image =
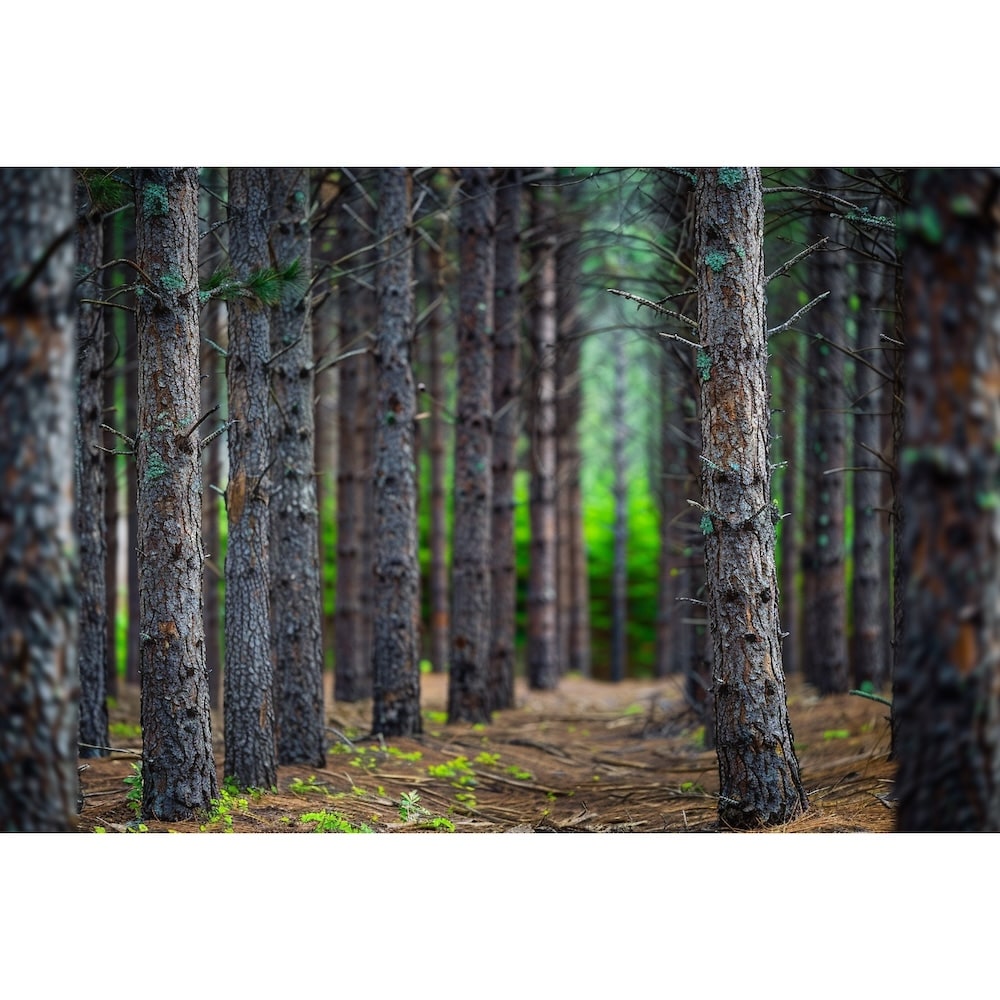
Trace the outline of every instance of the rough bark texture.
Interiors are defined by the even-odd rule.
[[[798,502],[803,464],[800,460],[800,416],[802,412],[798,332],[793,332],[782,345],[779,363],[781,386],[781,461],[785,463],[781,478],[781,506],[782,520],[778,530],[781,556],[781,608],[783,621],[789,625],[783,640],[783,665],[786,675],[798,670],[802,653],[802,634],[798,627],[800,602],[797,581],[800,560],[799,527],[802,517]]]
[[[854,419],[855,469],[854,478],[853,584],[851,593],[853,624],[851,655],[853,686],[858,687],[868,681],[879,691],[889,683],[889,624],[883,597],[888,589],[888,569],[883,542],[888,533],[887,518],[880,508],[887,467],[879,458],[883,449],[881,437],[883,398],[883,378],[879,371],[881,356],[881,333],[886,333],[882,303],[883,267],[877,260],[865,260],[860,265],[855,415]],[[883,214],[876,205],[873,215]]]
[[[138,487],[141,720],[143,732],[143,817],[165,820],[187,818],[208,807],[219,791],[212,745],[207,671],[205,665],[202,588],[201,485],[197,425],[200,407],[198,300],[198,176],[196,168],[139,169],[135,175],[137,247],[140,286],[137,290],[139,345],[138,427],[135,445]]]
[[[997,566],[1000,555],[1000,393],[1000,317],[996,290],[1000,284],[1000,175],[993,169],[916,170],[910,194],[917,222],[905,233],[906,414],[900,482],[905,510],[901,557],[905,625],[892,698],[896,723],[898,827],[901,831],[997,831],[1000,827],[1000,597]]]
[[[414,444],[416,398],[410,358],[413,335],[411,204],[411,177],[405,168],[380,170],[377,233],[379,261],[376,273],[377,322],[374,349],[376,405],[374,488],[374,626],[372,646],[373,702],[373,732],[389,736],[405,736],[421,733],[420,688],[420,574],[417,549],[416,499],[417,495]]]
[[[0,705],[0,831],[55,832],[71,830],[78,803],[77,742],[79,732],[73,481],[74,351],[71,300],[73,273],[73,179],[69,169],[6,169],[0,170],[0,403],[4,428],[0,451]]]
[[[105,540],[105,453],[101,451],[104,393],[104,331],[101,283],[97,269],[103,262],[103,226],[99,215],[91,215],[92,202],[83,183],[78,181],[76,251],[79,272],[89,276],[79,285],[76,321],[77,368],[76,519],[79,553],[79,637],[78,660],[81,686],[80,709],[80,757],[105,756],[109,744],[107,699],[108,607],[105,572],[107,552]]]
[[[533,689],[552,689],[557,685],[561,672],[558,658],[556,496],[556,350],[557,344],[555,219],[548,192],[540,185],[532,188],[532,223],[537,237],[533,250],[535,274],[535,301],[530,327],[533,371],[530,406],[530,470],[529,515],[531,530],[527,608],[526,659],[529,684]]]
[[[495,314],[493,389],[494,431],[493,436],[493,492],[491,534],[492,564],[491,570],[492,630],[490,661],[490,689],[495,710],[511,708],[514,702],[516,600],[517,590],[514,535],[515,479],[520,421],[520,239],[522,196],[520,169],[507,170],[501,177],[498,186],[494,308]]]
[[[224,702],[225,776],[232,777],[240,788],[269,788],[276,783],[277,773],[273,665],[271,655],[269,604],[269,507],[270,485],[269,384],[267,364],[270,353],[268,308],[254,298],[240,297],[230,304],[228,353],[226,362],[229,408],[229,479],[226,491],[227,522]],[[269,174],[266,168],[231,168],[229,176],[229,221],[230,255],[236,279],[245,282],[254,271],[271,264],[268,252]]]
[[[703,498],[708,614],[714,645],[714,685],[720,786],[719,815],[723,825],[742,828],[783,823],[807,808],[788,718],[782,662],[770,484],[767,344],[764,320],[763,212],[760,173],[757,169],[723,168],[700,171],[696,191],[699,340],[698,368],[702,391]]]
[[[371,558],[371,489],[372,437],[371,416],[372,358],[367,353],[346,358],[339,362],[339,456],[337,476],[337,572],[335,626],[335,700],[353,702],[372,696],[371,649],[372,625],[370,604],[372,585]],[[375,304],[372,292],[372,253],[364,249],[373,243],[372,210],[359,178],[346,196],[341,215],[342,254],[349,255],[346,274],[341,278],[341,327],[340,354],[360,351],[370,346]]]
[[[309,171],[306,167],[271,170],[272,247],[280,267],[298,259],[304,289],[291,288],[271,314],[271,379],[272,485],[270,503],[270,582],[271,638],[274,657],[279,764],[301,763],[324,767],[326,746],[323,681],[322,596],[319,556],[318,513],[315,472],[314,379],[311,298],[306,284],[312,271],[309,223]]]
[[[805,655],[805,676],[823,693],[845,693],[850,687],[847,641],[845,544],[846,474],[842,471],[846,464],[846,408],[848,404],[844,387],[844,366],[846,291],[846,273],[843,252],[839,252],[840,224],[824,202],[819,211],[819,235],[831,238],[824,251],[815,254],[815,294],[829,292],[828,298],[818,306],[811,319],[817,334],[810,344],[809,372],[811,381],[809,400],[815,411],[815,434],[809,438],[808,468],[813,480],[813,503],[807,508],[813,521],[811,557],[815,581],[812,603],[804,608],[809,638]],[[816,182],[822,191],[836,188],[840,172],[823,169]]]
[[[489,690],[490,604],[490,513],[492,494],[492,403],[495,194],[489,169],[471,168],[461,172],[459,223],[460,259],[456,419],[455,432],[451,642],[448,706],[449,722],[489,722],[492,703]]]
[[[571,187],[562,193],[560,212],[561,231],[557,252],[557,328],[558,346],[556,366],[557,476],[557,589],[559,624],[559,665],[561,672],[574,672],[588,678],[591,674],[590,607],[588,562],[583,528],[581,479],[580,422],[582,411],[582,394],[580,364],[583,332],[580,312],[581,256],[579,208],[573,193],[578,189]]]

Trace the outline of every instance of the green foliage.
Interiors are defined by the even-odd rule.
[[[823,738],[825,741],[845,739],[850,737],[850,731],[845,729],[831,729],[824,731]]]
[[[199,828],[204,832],[211,826],[220,825],[226,833],[233,833],[234,811],[245,815],[249,808],[249,797],[240,793],[232,776],[228,776],[223,780],[223,785],[218,798],[211,799],[211,808],[206,817],[205,823]],[[261,797],[262,791],[255,789],[250,789],[247,794],[252,793],[255,799]]]
[[[326,786],[318,783],[315,775],[310,775],[305,781],[300,778],[293,778],[290,782],[288,788],[292,794],[301,795],[313,794],[324,795],[329,794]]]
[[[245,287],[260,303],[266,306],[273,306],[279,304],[285,295],[302,295],[306,286],[300,260],[296,258],[288,264],[277,268],[269,266],[253,271],[246,280]]]
[[[80,172],[81,180],[86,190],[91,210],[98,214],[105,214],[128,204],[132,198],[130,189],[118,176],[105,170],[89,168]]]
[[[111,737],[129,739],[141,737],[142,733],[142,729],[140,725],[133,724],[122,722],[114,722],[109,724],[109,734]]]
[[[448,779],[454,787],[474,787],[477,782],[468,760],[465,756],[459,756],[441,764],[427,766],[427,772],[431,777]]]
[[[475,763],[487,766],[498,766],[500,761],[500,755],[496,753],[492,753],[483,751],[474,758]]]
[[[416,791],[408,792],[402,794],[398,805],[398,811],[400,819],[404,822],[410,822],[422,816],[428,815],[427,810],[419,804],[420,796]]]
[[[132,762],[131,773],[124,778],[123,782],[127,787],[126,802],[137,818],[141,815],[142,797],[142,761]]]
[[[505,768],[505,773],[518,780],[526,781],[530,781],[534,780],[534,775],[529,771],[523,769],[514,764]]]
[[[345,817],[338,813],[324,811],[305,813],[300,816],[300,823],[315,823],[314,833],[372,833],[373,831],[369,826],[363,823],[355,826]]]

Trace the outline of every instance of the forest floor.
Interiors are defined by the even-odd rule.
[[[555,691],[537,693],[518,680],[515,709],[497,713],[489,726],[445,725],[447,676],[429,673],[422,676],[423,735],[386,741],[370,734],[371,702],[335,703],[327,691],[329,751],[325,767],[280,766],[276,791],[247,793],[223,789],[214,811],[196,820],[177,822],[144,821],[148,832],[225,832],[248,833],[344,832],[416,833],[421,832],[513,833],[718,832],[716,753],[703,748],[703,731],[685,703],[679,678],[611,683],[567,676]],[[795,676],[788,683],[789,713],[810,811],[773,832],[893,832],[894,826],[888,707],[853,695],[819,697]],[[138,691],[126,687],[111,709],[111,744],[117,751],[107,757],[83,761],[84,810],[79,818],[79,831],[128,832],[139,828],[130,780],[141,746]],[[222,716],[213,717],[216,758],[222,782]]]

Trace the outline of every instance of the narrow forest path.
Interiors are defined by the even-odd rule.
[[[702,733],[684,704],[680,680],[628,680],[619,684],[565,677],[556,691],[532,692],[518,679],[515,709],[497,714],[491,726],[445,725],[447,677],[435,674],[422,676],[423,736],[385,741],[370,735],[371,702],[339,703],[327,696],[330,749],[325,768],[281,766],[277,791],[251,795],[223,792],[217,812],[198,821],[143,824],[150,831],[279,833],[364,830],[379,832],[710,832],[718,830],[715,799],[718,789],[716,755],[701,746]],[[889,710],[877,702],[850,695],[819,698],[795,677],[789,680],[789,712],[811,811],[778,832],[892,832],[894,816],[888,797],[895,768],[889,760]],[[137,826],[127,782],[141,746],[138,727],[138,691],[126,689],[112,710],[112,745],[121,750],[107,758],[87,761],[83,779],[85,802],[78,829],[124,832]],[[221,775],[221,717],[212,723]]]

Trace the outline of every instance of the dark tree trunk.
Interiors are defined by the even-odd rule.
[[[492,498],[492,404],[495,195],[490,169],[472,168],[461,171],[459,224],[460,256],[460,295],[457,339],[458,371],[455,433],[451,643],[448,701],[448,722],[490,723],[492,700],[489,688],[490,612],[490,517]]]
[[[530,481],[529,510],[531,537],[527,608],[526,656],[529,685],[534,689],[552,689],[557,686],[561,672],[558,657],[556,514],[556,417],[555,370],[557,338],[556,285],[556,243],[555,220],[549,192],[541,185],[532,189],[532,226],[535,236],[533,251],[535,276],[534,305],[530,327],[532,367],[530,421]]]
[[[557,597],[559,624],[559,651],[557,655],[560,672],[573,672],[585,677],[591,676],[589,569],[583,527],[583,508],[581,484],[580,420],[582,415],[581,348],[583,334],[580,311],[581,255],[579,206],[572,187],[561,193],[560,216],[560,235],[556,258],[557,292],[556,429],[557,447]]]
[[[279,764],[301,763],[322,767],[325,762],[325,725],[323,679],[322,596],[319,556],[318,513],[314,465],[314,376],[311,304],[308,282],[311,274],[311,248],[309,226],[309,170],[303,167],[271,170],[272,246],[280,268],[299,261],[301,288],[289,289],[272,311],[270,336],[271,366],[272,489],[270,503],[270,586],[271,638],[274,657]]]
[[[520,170],[515,168],[504,172],[498,183],[494,308],[495,312],[493,391],[494,431],[493,442],[493,509],[491,525],[492,570],[491,591],[492,598],[491,689],[495,711],[513,707],[516,645],[516,599],[517,589],[514,534],[515,480],[520,419],[520,240],[522,197]]]
[[[135,174],[137,249],[140,285],[137,291],[139,344],[138,428],[135,442],[138,488],[141,705],[143,737],[142,817],[168,821],[193,817],[196,810],[207,809],[219,791],[212,745],[208,682],[205,662],[202,589],[201,486],[197,424],[200,414],[200,378],[198,308],[198,174],[196,168],[142,169]]]
[[[118,457],[112,453],[104,452],[105,497],[104,510],[106,551],[105,568],[105,591],[107,603],[106,623],[106,691],[109,697],[119,696],[118,652],[117,647],[117,613],[119,602],[118,562],[119,558],[118,537],[118,508],[119,504]],[[120,368],[118,357],[119,343],[112,333],[105,353],[110,356],[103,383],[103,405],[102,422],[116,427],[117,393]]]
[[[339,456],[337,478],[337,574],[335,628],[335,700],[355,702],[372,696],[371,652],[372,625],[370,604],[372,584],[371,530],[371,415],[372,359],[368,352],[349,357],[339,362]],[[374,313],[372,254],[367,248],[373,243],[372,210],[360,178],[353,179],[341,213],[342,254],[348,255],[347,272],[342,278],[340,298],[341,322],[340,355],[370,349]]]
[[[421,733],[419,620],[420,612],[420,573],[418,561],[416,507],[417,492],[414,441],[416,398],[411,362],[413,331],[411,205],[411,178],[406,168],[380,170],[377,227],[379,258],[376,274],[377,319],[374,352],[376,407],[374,490],[374,629],[372,646],[373,700],[373,732],[389,736],[411,735]]]
[[[906,513],[901,554],[905,625],[893,695],[896,726],[898,830],[908,832],[997,831],[1000,827],[1000,592],[997,567],[1000,554],[997,513],[1000,502],[1000,415],[996,401],[1000,379],[1000,340],[995,289],[1000,285],[1000,177],[994,169],[917,170],[912,178],[911,201],[918,222],[905,230],[906,414],[900,484]]]
[[[856,373],[856,396],[854,424],[854,521],[853,544],[854,573],[851,598],[853,615],[852,672],[855,688],[869,681],[877,691],[884,689],[889,681],[889,624],[885,614],[886,604],[883,598],[888,589],[888,568],[883,541],[888,533],[888,521],[881,509],[884,479],[888,470],[882,459],[881,416],[884,394],[879,362],[882,356],[881,337],[885,327],[882,309],[883,265],[876,260],[864,260],[859,266],[859,309]],[[874,215],[882,214],[876,205]]]
[[[74,356],[72,303],[74,197],[70,169],[0,169],[0,333],[3,385],[0,401],[4,428],[0,456],[0,714],[0,832],[59,832],[72,830],[78,805],[77,743],[79,732],[75,547],[73,482]]]
[[[139,519],[135,500],[138,491],[137,466],[133,459],[125,462],[126,491],[126,541],[127,619],[126,664],[125,679],[129,684],[140,685],[140,570],[138,564],[138,553],[141,546]],[[140,349],[136,315],[128,311],[125,315],[125,432],[134,439],[138,432],[139,360]],[[123,254],[127,260],[137,259],[136,238],[137,223],[135,228],[125,227]]]
[[[768,359],[764,312],[763,213],[760,171],[755,169],[724,168],[700,172],[696,189],[699,338],[698,368],[702,387],[703,519],[709,624],[714,640],[716,735],[720,779],[719,818],[725,826],[744,828],[787,822],[807,808],[788,717],[782,662],[774,552],[775,540],[770,496]]]
[[[107,615],[105,519],[105,456],[101,450],[104,395],[104,330],[100,267],[103,262],[103,228],[83,182],[78,182],[77,228],[77,269],[88,277],[79,285],[76,321],[77,362],[76,520],[79,549],[79,638],[78,659],[81,689],[80,708],[80,757],[106,756],[109,741],[107,697]]]
[[[270,354],[268,309],[256,299],[241,297],[230,303],[228,352],[226,362],[229,408],[229,479],[226,491],[227,529],[225,618],[224,724],[225,756],[224,773],[241,788],[271,788],[277,781],[274,687],[269,608],[269,502],[271,474],[268,359]],[[229,175],[229,221],[230,255],[236,279],[243,282],[261,268],[269,266],[269,174],[266,168],[231,168]]]
[[[781,584],[780,588],[782,620],[790,626],[783,640],[783,664],[786,675],[798,670],[802,654],[802,636],[795,623],[799,622],[799,591],[797,580],[801,556],[798,527],[802,519],[798,504],[802,467],[800,460],[800,416],[802,409],[800,386],[802,379],[798,370],[800,353],[797,333],[793,333],[782,346],[779,360],[781,387],[781,459],[784,464],[781,480],[781,505],[782,518],[779,530],[781,561]]]
[[[430,555],[431,659],[434,672],[444,672],[448,664],[450,649],[450,605],[449,570],[447,552],[448,530],[446,490],[447,458],[447,422],[443,411],[445,399],[443,324],[441,318],[442,306],[438,305],[428,320],[430,384],[430,439],[428,448],[430,468]],[[440,247],[428,247],[429,266],[439,293],[444,290],[444,254]]]
[[[846,395],[844,387],[844,367],[846,292],[846,271],[840,244],[840,225],[824,202],[818,211],[819,235],[829,237],[830,242],[814,257],[816,294],[829,291],[829,296],[813,313],[816,336],[810,343],[809,371],[811,382],[809,400],[815,411],[815,435],[809,438],[808,465],[813,482],[813,502],[808,509],[813,520],[811,556],[815,581],[813,601],[804,608],[809,640],[805,677],[823,693],[846,693],[850,686],[847,652],[846,581],[844,556],[846,493]],[[837,188],[840,179],[838,170],[822,170],[816,182],[823,191]]]

